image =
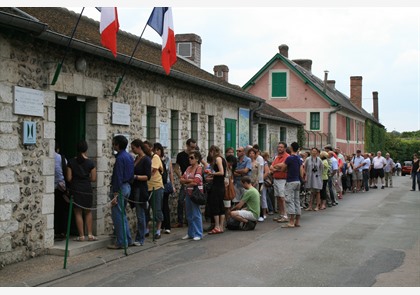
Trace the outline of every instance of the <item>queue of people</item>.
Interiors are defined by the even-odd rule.
[[[337,205],[346,193],[365,193],[371,189],[392,187],[392,174],[398,166],[387,152],[383,158],[381,151],[375,153],[362,153],[360,149],[351,155],[344,155],[338,147],[334,149],[329,145],[325,146],[322,151],[314,147],[307,151],[302,151],[296,141],[289,146],[284,142],[279,142],[276,155],[271,158],[268,152],[261,152],[257,145],[236,148],[228,147],[223,154],[219,147],[212,145],[206,158],[201,154],[195,140],[191,138],[186,141],[185,149],[177,155],[174,169],[170,157],[165,156],[163,146],[159,143],[150,143],[136,138],[129,144],[134,157],[127,152],[128,140],[123,135],[118,135],[113,138],[112,144],[116,160],[112,171],[110,203],[116,241],[107,248],[119,249],[129,246],[142,246],[150,233],[149,224],[152,219],[155,223],[153,235],[154,239],[161,239],[161,233],[170,234],[172,227],[182,228],[186,224],[187,230],[183,239],[202,240],[205,230],[210,235],[223,233],[229,220],[234,220],[240,223],[240,228],[247,230],[254,229],[258,222],[264,222],[268,215],[279,214],[272,220],[281,224],[282,228],[300,228],[302,211],[321,211]],[[92,234],[92,189],[91,182],[96,181],[96,169],[94,164],[87,156],[87,142],[81,141],[78,146],[78,157],[69,160],[66,170],[56,174],[62,177],[57,181],[56,188],[63,184],[63,175],[65,175],[71,193],[75,199],[75,210],[76,222],[79,235],[75,241],[94,241],[98,239]],[[131,230],[124,210],[129,202],[137,217],[135,236],[131,237]],[[171,225],[171,210],[168,197],[178,191],[177,220],[176,225]],[[420,176],[419,159],[415,157],[414,162],[413,191],[417,182],[420,187]],[[196,191],[206,195],[208,200],[205,205],[196,204],[192,198]],[[210,228],[203,229],[203,218],[209,218]],[[61,168],[61,158],[57,157],[56,167]],[[178,176],[180,187],[175,184],[173,176]],[[229,189],[229,182],[233,182],[233,188]],[[87,236],[83,230],[86,222]]]

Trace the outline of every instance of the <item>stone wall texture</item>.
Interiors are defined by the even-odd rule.
[[[98,176],[94,188],[94,234],[109,234],[113,231],[108,194],[114,160],[111,143],[115,134],[128,134],[131,140],[138,138],[154,142],[160,138],[160,122],[171,124],[171,111],[178,111],[178,132],[177,151],[172,151],[168,146],[168,154],[174,155],[183,149],[185,142],[191,135],[191,113],[198,114],[198,144],[203,154],[207,154],[209,137],[208,122],[209,115],[214,118],[213,142],[224,150],[224,118],[238,119],[238,108],[249,108],[249,102],[216,91],[212,91],[164,76],[155,74],[139,69],[128,69],[117,96],[112,96],[118,78],[124,70],[125,65],[89,54],[70,50],[67,54],[59,77],[55,85],[51,85],[57,62],[61,60],[64,52],[62,47],[15,32],[0,31],[0,38],[0,161],[0,266],[20,261],[43,254],[54,244],[54,154],[56,123],[56,95],[61,94],[84,97],[86,107],[86,139],[89,146],[88,155],[96,164]],[[14,85],[44,91],[44,115],[39,117],[13,114],[13,97]],[[112,101],[130,105],[131,114],[129,126],[112,124]],[[24,121],[36,122],[36,144],[23,146],[22,129]],[[147,107],[153,107],[156,112],[152,130],[153,138],[146,138]],[[170,204],[173,208],[170,219],[175,223],[176,215],[177,194],[170,198]],[[134,211],[127,207],[127,213],[133,232],[136,224]],[[81,59],[86,60],[87,68],[79,72],[75,66]],[[288,135],[292,139],[297,132],[290,130]],[[269,129],[273,130],[278,127],[269,125]],[[178,181],[175,177],[175,185],[179,187]]]

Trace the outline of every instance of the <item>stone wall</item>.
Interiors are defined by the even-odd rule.
[[[177,110],[179,115],[179,149],[183,148],[191,133],[190,126],[190,113],[194,112],[198,114],[199,145],[204,155],[208,151],[208,116],[214,116],[215,143],[224,149],[224,118],[237,119],[238,107],[247,108],[248,103],[217,92],[207,91],[198,87],[138,69],[128,70],[117,96],[112,96],[118,77],[124,71],[124,65],[88,54],[70,50],[66,56],[60,76],[55,85],[50,85],[58,62],[64,54],[63,48],[45,41],[40,41],[16,32],[10,32],[2,29],[0,37],[0,138],[0,266],[20,261],[42,254],[54,244],[54,157],[56,117],[56,94],[63,94],[83,97],[86,101],[86,137],[89,147],[88,154],[96,164],[98,176],[94,188],[94,234],[112,234],[112,224],[108,194],[113,165],[115,160],[112,154],[111,140],[116,133],[128,134],[131,140],[138,138],[146,140],[146,114],[147,106],[156,107],[156,121],[155,136],[159,138],[159,122],[170,122],[170,110]],[[13,113],[13,93],[14,85],[44,91],[44,116],[40,117],[17,115]],[[131,122],[129,126],[111,124],[111,108],[112,102],[128,104],[131,109]],[[35,145],[24,146],[22,142],[22,121],[36,122],[37,136]],[[128,208],[127,213],[133,230],[135,229],[135,212]],[[82,59],[86,60],[87,68],[77,70],[75,65]],[[170,205],[176,208],[177,198],[176,194],[170,201]],[[176,219],[176,209],[172,213],[172,220]]]

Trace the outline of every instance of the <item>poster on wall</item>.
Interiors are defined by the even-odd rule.
[[[169,145],[169,140],[168,127],[168,123],[166,122],[160,122],[160,137],[159,141],[163,147],[168,147]]]
[[[269,141],[270,147],[270,156],[272,159],[276,157],[278,152],[277,149],[279,140],[278,135],[274,133],[270,133],[270,143]]]
[[[250,113],[249,109],[245,109],[241,108],[239,110],[239,146],[240,146],[244,147],[250,144],[249,124],[250,120]]]

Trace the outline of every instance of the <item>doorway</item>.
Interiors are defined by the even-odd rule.
[[[86,129],[86,104],[84,99],[79,99],[75,96],[71,96],[57,95],[56,100],[56,128],[55,132],[56,148],[59,147],[59,153],[67,159],[74,158],[77,154],[77,143],[81,140],[85,139]],[[64,202],[62,196],[55,196],[54,217],[55,234],[58,235],[57,229],[67,229],[69,207],[68,203]],[[70,235],[78,235],[78,233],[75,222],[74,213],[72,212]],[[67,99],[61,99],[65,97]]]

